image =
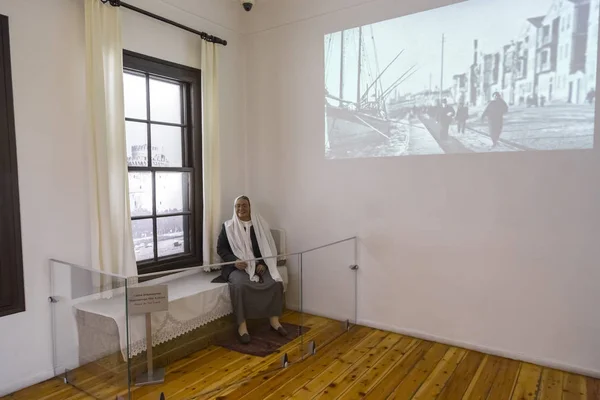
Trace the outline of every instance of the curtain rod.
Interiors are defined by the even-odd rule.
[[[210,35],[205,32],[198,31],[181,24],[158,15],[126,3],[119,0],[99,0],[103,3],[108,3],[112,6],[119,6],[144,15],[151,18],[155,19],[191,33],[195,34],[199,36],[204,40],[225,46],[227,45],[227,41],[216,36]]]

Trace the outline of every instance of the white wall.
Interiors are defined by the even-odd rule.
[[[11,360],[0,365],[0,394],[49,377],[52,372],[50,328],[48,257],[60,257],[83,263],[89,258],[89,226],[87,222],[87,200],[85,172],[84,139],[85,130],[84,55],[82,5],[77,1],[24,1],[0,0],[0,13],[9,16],[18,164],[26,304],[27,312],[0,318],[0,353],[3,360]]]
[[[600,246],[596,243],[600,233],[600,172],[597,152],[556,152],[453,155],[328,161],[324,160],[323,73],[323,34],[451,3],[443,0],[371,0],[299,1],[283,0],[264,4],[245,22],[248,65],[247,71],[248,167],[254,167],[248,179],[252,195],[258,203],[271,206],[265,213],[273,225],[285,228],[292,251],[353,235],[359,235],[359,321],[367,324],[596,375],[600,375],[600,317],[596,316],[600,297]],[[345,276],[342,285],[332,277],[331,290],[347,297],[350,283]]]
[[[0,13],[9,16],[21,206],[25,289],[27,312],[0,318],[0,355],[4,361],[0,367],[0,396],[52,376],[52,351],[50,335],[50,324],[48,259],[52,257],[88,265],[90,255],[87,198],[87,163],[85,153],[85,46],[83,0],[0,0]],[[233,2],[206,0],[193,4],[203,9],[192,10],[196,15],[182,11],[189,1],[136,0],[131,3],[198,29],[223,37],[229,41],[229,46],[222,48],[221,81],[221,124],[223,155],[223,177],[224,216],[229,213],[230,200],[245,184],[242,162],[244,154],[243,118],[231,118],[232,115],[243,115],[243,105],[241,93],[243,60],[237,28],[239,24],[239,5]],[[124,48],[199,68],[199,39],[193,35],[124,10]]]

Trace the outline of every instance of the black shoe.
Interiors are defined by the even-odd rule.
[[[271,329],[278,332],[281,336],[286,337],[287,337],[288,333],[284,327],[283,326],[279,326],[276,330],[275,328],[271,326]]]
[[[247,333],[240,335],[238,333],[238,338],[240,342],[240,343],[245,344],[249,344],[251,340],[250,337],[251,336]]]

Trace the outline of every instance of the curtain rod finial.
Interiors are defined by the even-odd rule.
[[[107,2],[112,6],[118,7],[121,6],[121,0],[99,0],[103,3],[106,4]]]

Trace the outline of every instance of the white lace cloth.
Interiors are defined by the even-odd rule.
[[[232,313],[228,283],[210,283],[220,272],[195,272],[191,274],[186,272],[175,275],[146,282],[140,285],[168,284],[169,304],[169,311],[152,313],[152,341],[154,346],[166,342],[227,315]],[[127,331],[124,295],[120,294],[108,299],[97,299],[73,305],[78,310],[104,316],[114,320],[118,328],[121,352],[125,360],[127,356]],[[129,330],[130,337],[129,356],[134,357],[146,350],[145,327],[145,315],[130,315]]]

